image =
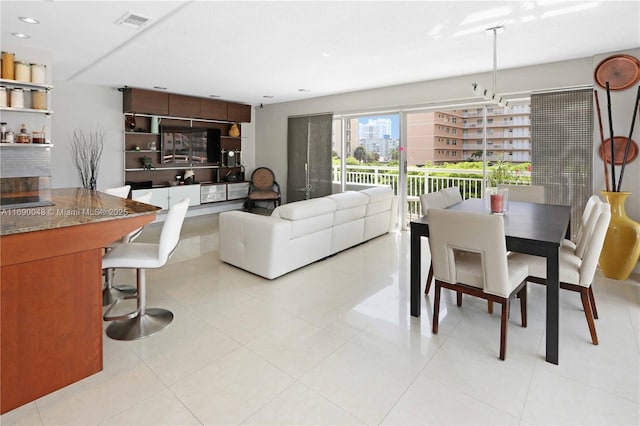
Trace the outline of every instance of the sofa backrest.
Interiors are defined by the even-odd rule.
[[[355,220],[364,218],[369,200],[368,196],[357,191],[345,191],[345,192],[329,195],[328,197],[336,202],[336,210],[334,216],[334,221],[333,225],[336,226],[354,221]]]
[[[333,226],[334,214],[336,207],[336,202],[328,197],[323,197],[319,198],[299,201],[279,206],[273,211],[271,216],[285,219],[291,222],[291,239],[296,238],[314,233],[324,229],[328,229]]]
[[[393,202],[394,194],[392,188],[387,186],[379,186],[381,187],[368,188],[359,192],[366,195],[369,197],[369,202],[367,205],[366,216],[371,216],[386,211],[390,210]]]

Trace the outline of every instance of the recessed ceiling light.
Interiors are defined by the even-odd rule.
[[[159,86],[153,86],[154,89],[163,90],[167,90],[167,87]]]
[[[222,96],[214,94],[210,94],[209,97],[214,98],[219,98]]]
[[[14,33],[16,32],[12,33],[13,36],[19,38],[24,38],[22,39],[30,38],[30,36],[26,34],[22,33]]]
[[[26,23],[31,24],[39,24],[39,20],[36,19],[31,17],[19,17],[18,19]]]
[[[310,89],[301,88],[297,90],[300,92],[310,92]]]
[[[272,98],[275,96],[271,95],[263,95],[263,98]]]

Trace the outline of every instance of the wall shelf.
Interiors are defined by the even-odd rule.
[[[43,110],[37,109],[23,108],[1,107],[0,106],[0,111],[12,112],[25,113],[36,113],[49,115],[53,114],[53,110]]]
[[[53,89],[53,85],[30,83],[13,80],[5,79],[0,79],[0,84],[9,88],[15,87],[19,88],[34,89],[40,89],[49,90]]]

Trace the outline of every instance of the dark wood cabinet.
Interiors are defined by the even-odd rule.
[[[169,115],[177,117],[200,117],[201,103],[200,98],[175,94],[169,94]]]
[[[200,118],[206,119],[227,121],[228,114],[227,113],[228,103],[224,101],[212,99],[208,99],[202,98],[200,101]]]
[[[139,188],[151,186],[156,187],[166,186],[178,176],[182,176],[187,169],[194,169],[196,182],[220,182],[236,176],[241,172],[241,160],[242,141],[241,137],[230,137],[229,132],[233,123],[251,122],[251,106],[227,102],[222,100],[151,91],[142,89],[126,88],[123,92],[123,106],[125,130],[124,137],[124,163],[125,181]],[[218,128],[221,133],[221,160],[219,164],[173,164],[163,163],[163,133],[151,133],[153,116],[160,116],[160,129],[172,127],[179,128]],[[136,121],[132,131],[130,123]],[[228,156],[232,150],[234,155]]]
[[[169,94],[167,93],[131,88],[126,88],[123,92],[123,112],[128,113],[141,113],[157,115],[169,115]]]
[[[215,120],[233,122],[251,122],[251,105],[228,102],[222,100],[197,97],[135,88],[124,88],[123,93],[123,113],[129,113],[168,116],[177,118]]]
[[[227,120],[233,122],[251,122],[251,106],[242,104],[228,103],[227,108]]]

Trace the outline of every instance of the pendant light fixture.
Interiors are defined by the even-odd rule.
[[[486,29],[487,32],[491,31],[493,36],[493,87],[491,91],[476,83],[472,83],[473,92],[475,96],[481,97],[493,104],[503,107],[508,107],[509,102],[503,97],[497,94],[496,95],[497,77],[497,37],[498,31],[504,31],[504,26],[500,25]]]

